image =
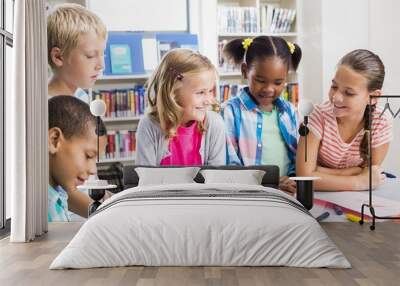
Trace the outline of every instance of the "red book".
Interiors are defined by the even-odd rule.
[[[107,109],[106,114],[107,117],[111,117],[111,98],[109,92],[106,92],[105,95],[105,101]]]
[[[129,131],[129,132],[131,139],[131,147],[132,155],[136,150],[136,141],[135,132],[133,131]]]
[[[108,153],[109,151],[108,157],[111,158],[115,158],[115,153],[116,149],[115,142],[115,131],[109,131],[107,135],[108,147]]]
[[[109,91],[108,93],[110,94],[110,107],[111,117],[115,117],[115,95],[113,91]]]

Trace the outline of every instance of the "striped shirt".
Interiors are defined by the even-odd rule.
[[[344,142],[339,134],[337,121],[333,111],[333,106],[328,100],[320,105],[316,105],[312,113],[309,118],[309,128],[317,138],[321,140],[317,159],[318,165],[329,168],[340,169],[359,166],[363,163],[360,151],[360,145],[364,135],[365,131],[364,129],[360,130],[356,136],[348,143]],[[392,139],[392,120],[385,114],[381,116],[380,115],[383,110],[377,107],[373,113],[372,122],[372,148],[376,148],[384,144],[389,143]]]
[[[268,141],[263,141],[263,114],[257,104],[250,95],[248,87],[242,90],[241,94],[227,101],[223,111],[223,115],[225,123],[227,135],[227,164],[232,165],[262,165],[262,160],[263,144],[268,144]],[[288,157],[290,161],[288,171],[288,175],[294,175],[295,171],[295,164],[298,134],[298,120],[293,105],[280,97],[273,101],[278,112],[278,124],[279,130],[285,144]]]

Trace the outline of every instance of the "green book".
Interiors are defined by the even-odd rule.
[[[111,66],[111,70],[112,74],[127,74],[132,73],[132,68],[131,53],[130,46],[127,44],[111,44],[110,47]]]

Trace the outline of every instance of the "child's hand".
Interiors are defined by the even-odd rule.
[[[103,197],[100,201],[102,203],[113,195],[114,194],[108,191],[106,191],[104,196]]]
[[[374,189],[380,186],[385,182],[386,176],[382,173],[382,169],[377,165],[373,165],[372,168],[372,189]],[[356,190],[368,190],[369,184],[369,168],[365,167],[362,171],[357,177],[358,177],[357,183]]]
[[[294,194],[296,191],[296,182],[292,180],[290,180],[288,176],[282,176],[281,178],[280,176],[279,189],[281,190],[290,193],[290,194]]]

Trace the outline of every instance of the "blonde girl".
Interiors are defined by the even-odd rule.
[[[209,59],[194,51],[187,49],[174,49],[166,54],[150,79],[147,85],[147,94],[149,105],[149,112],[139,123],[137,130],[137,150],[135,163],[139,165],[181,165],[185,166],[196,165],[225,165],[226,151],[225,131],[223,121],[219,114],[211,111],[211,105],[215,99],[217,72]]]

